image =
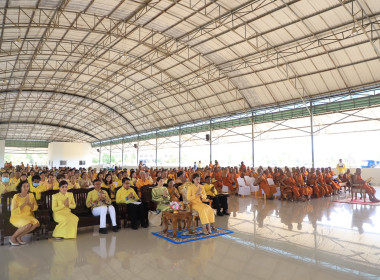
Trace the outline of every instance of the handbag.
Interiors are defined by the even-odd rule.
[[[162,218],[162,212],[157,213],[156,211],[149,211],[148,214],[149,225],[152,226],[156,227],[161,226]]]

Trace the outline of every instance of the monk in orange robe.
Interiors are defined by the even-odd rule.
[[[323,174],[320,170],[317,170],[316,173],[317,179],[317,183],[321,189],[322,187],[324,191],[327,196],[331,195],[333,191],[330,185],[326,184]]]
[[[257,183],[259,184],[259,189],[258,196],[261,197],[262,193],[262,189],[266,195],[267,198],[270,199],[274,199],[274,196],[273,196],[277,191],[276,187],[275,186],[271,186],[268,184],[266,175],[264,173],[260,175],[259,175]]]
[[[300,189],[301,193],[309,200],[310,200],[313,193],[313,189],[305,184],[302,173],[301,174],[300,170],[296,170],[295,179],[297,184]]]
[[[218,191],[219,193],[223,192],[221,191],[222,189],[222,185],[223,187],[222,180],[222,173],[220,169],[219,168],[215,168],[215,171],[214,176],[215,182],[213,182],[214,186]]]
[[[334,181],[333,178],[332,174],[327,170],[327,172],[325,174],[325,180],[326,184],[330,185],[332,187],[334,194],[338,194],[338,193],[340,189],[341,188],[339,184]]]
[[[242,171],[246,172],[246,166],[242,160],[239,171],[241,172]]]
[[[363,189],[365,189],[368,195],[371,202],[380,202],[375,196],[376,191],[372,186],[368,185],[366,181],[362,179],[361,174],[361,169],[357,167],[356,172],[353,177],[353,180],[354,184],[361,184]]]
[[[285,183],[286,185],[291,187],[293,193],[293,197],[296,199],[300,199],[301,197],[300,191],[297,185],[295,180],[292,176],[291,172],[289,170],[286,175]]]
[[[309,174],[308,175],[308,179],[307,184],[311,187],[313,188],[313,195],[314,195],[318,198],[324,196],[324,191],[320,188],[319,187],[317,183],[317,178],[315,173],[315,169],[313,168],[311,168],[311,170]]]
[[[280,187],[281,195],[281,200],[285,199],[286,200],[292,200],[293,198],[293,192],[291,187],[285,183],[287,176],[286,176],[281,168],[279,168],[278,171],[279,172],[278,179],[278,183]]]
[[[223,185],[228,187],[230,191],[230,192],[235,193],[235,188],[236,184],[234,187],[232,180],[231,181],[231,176],[229,172],[228,168],[223,168],[222,171],[222,181]]]

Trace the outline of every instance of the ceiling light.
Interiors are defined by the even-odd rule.
[[[128,57],[127,56],[127,53],[125,51],[122,56],[124,58]]]
[[[352,35],[356,35],[358,33],[358,29],[354,26],[352,30]]]
[[[21,44],[21,39],[19,35],[18,37],[15,41],[15,44]]]

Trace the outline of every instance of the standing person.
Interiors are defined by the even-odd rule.
[[[203,203],[202,200],[205,200],[207,197],[205,190],[200,183],[200,175],[196,172],[192,177],[192,181],[193,183],[188,186],[187,193],[187,198],[190,202],[192,204],[192,208],[199,213],[200,220],[202,224],[202,229],[203,233],[207,235],[212,233],[211,228],[211,224],[215,223],[215,215],[213,210],[210,206]]]
[[[73,193],[67,192],[68,188],[68,183],[64,180],[59,183],[59,193],[54,194],[52,197],[52,208],[54,221],[58,223],[53,232],[53,236],[55,239],[72,238],[77,238],[77,226],[79,220],[77,216],[71,213],[71,209],[75,209],[76,205],[75,201],[73,197]]]
[[[15,232],[10,239],[10,245],[15,246],[26,244],[22,239],[23,236],[31,232],[41,225],[39,222],[34,216],[33,212],[37,210],[38,206],[33,194],[29,192],[29,182],[25,180],[26,181],[21,181],[17,187],[17,193],[13,197],[11,205],[11,212],[10,223],[17,228],[18,228]]]
[[[198,165],[198,169],[201,169],[202,167],[201,161],[199,161]]]
[[[116,215],[114,207],[111,204],[111,200],[108,195],[105,191],[101,190],[101,182],[99,179],[95,179],[93,185],[94,183],[94,190],[90,191],[87,195],[86,204],[87,207],[92,209],[92,214],[95,216],[100,216],[100,224],[99,233],[103,234],[107,234],[106,221],[106,217],[107,213],[109,214],[112,222],[112,231],[117,232],[118,228],[116,222]]]
[[[194,166],[193,167],[195,171],[198,169],[197,163],[195,162],[194,161]]]
[[[339,159],[339,162],[336,167],[338,171],[339,176],[340,175],[343,175],[346,171],[346,167],[344,163],[343,164],[342,159]]]

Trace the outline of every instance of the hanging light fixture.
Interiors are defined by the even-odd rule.
[[[355,25],[352,30],[352,35],[356,35],[358,32],[358,30]]]

